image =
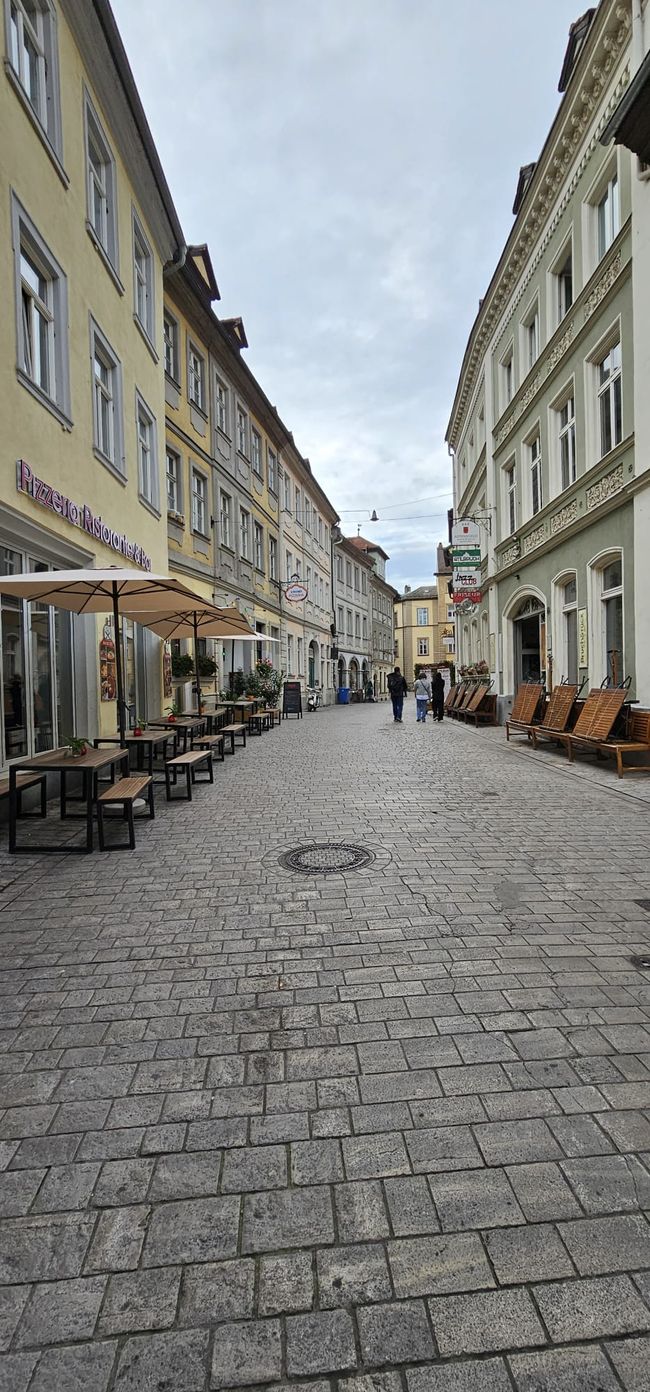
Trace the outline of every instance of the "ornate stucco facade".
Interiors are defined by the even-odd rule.
[[[634,308],[638,164],[625,148],[601,145],[600,136],[628,83],[632,64],[632,10],[628,0],[603,0],[578,40],[572,32],[562,77],[563,97],[538,161],[521,172],[513,228],[482,302],[468,341],[446,437],[454,455],[455,517],[475,517],[481,527],[482,603],[458,614],[457,641],[459,661],[487,660],[504,708],[520,679],[534,674],[556,683],[564,676],[598,685],[605,678],[631,677],[634,696],[650,701],[647,662],[636,660],[645,598],[639,587],[639,516],[647,513],[650,458],[635,442],[635,356],[639,347]]]

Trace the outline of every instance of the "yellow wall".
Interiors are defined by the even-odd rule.
[[[443,634],[450,627],[447,618],[447,607],[450,601],[446,591],[446,584],[442,583],[436,594],[428,597],[402,598],[395,602],[395,634],[397,645],[396,663],[400,666],[407,680],[412,681],[414,677],[414,666],[419,663],[424,666],[437,664],[454,658],[453,652],[448,652],[443,643]],[[417,623],[417,609],[427,608],[429,622],[424,626]],[[428,641],[428,654],[422,656],[418,651],[418,642],[421,638]]]
[[[209,351],[196,326],[180,307],[172,292],[173,280],[166,285],[165,305],[178,323],[178,355],[179,377],[178,390],[169,382],[166,387],[166,439],[181,458],[183,524],[168,518],[168,556],[170,570],[212,602],[214,587],[214,544],[211,520],[213,513],[214,489],[211,435]],[[191,497],[193,463],[207,477],[206,536],[193,533]],[[188,365],[188,345],[190,340],[204,360],[204,412],[199,412],[189,401]],[[164,511],[167,517],[167,499],[165,486]]]

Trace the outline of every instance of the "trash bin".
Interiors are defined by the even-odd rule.
[[[348,704],[350,700],[350,689],[346,687],[339,687],[337,697],[338,702],[342,704]]]

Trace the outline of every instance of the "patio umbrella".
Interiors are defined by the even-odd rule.
[[[144,612],[132,615],[135,621],[147,626],[160,637],[167,640],[191,637],[194,641],[195,677],[199,711],[201,707],[201,692],[198,645],[199,638],[230,638],[251,641],[258,639],[259,635],[253,632],[245,618],[236,607],[219,608],[202,599],[201,606],[185,604],[183,595],[179,595],[178,605],[174,607],[168,606],[164,612],[153,614]]]
[[[205,599],[196,595],[179,581],[164,575],[146,573],[133,569],[110,568],[105,570],[85,569],[30,573],[0,577],[0,591],[24,599],[60,607],[78,614],[100,613],[112,607],[115,627],[118,726],[121,745],[125,745],[125,704],[120,632],[120,612],[150,627],[152,613],[169,611],[172,606],[184,604],[188,610],[194,605],[205,606]]]

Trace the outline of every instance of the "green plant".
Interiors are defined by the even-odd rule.
[[[283,673],[273,667],[272,662],[268,659],[260,659],[256,665],[256,693],[265,700],[266,704],[272,706],[277,705],[283,681]]]
[[[229,683],[229,693],[232,698],[237,698],[243,695],[247,687],[247,678],[241,668],[230,674]]]
[[[194,662],[192,656],[188,653],[183,654],[172,654],[172,677],[179,678],[185,680],[192,676],[194,669]]]
[[[180,707],[176,702],[172,702],[172,704],[167,708],[170,715],[172,716],[176,716],[180,714]]]
[[[87,737],[64,736],[65,744],[72,756],[78,757],[85,754],[88,743]]]
[[[198,661],[198,667],[199,675],[203,677],[214,677],[217,671],[217,663],[213,658],[205,654],[199,654]]]

